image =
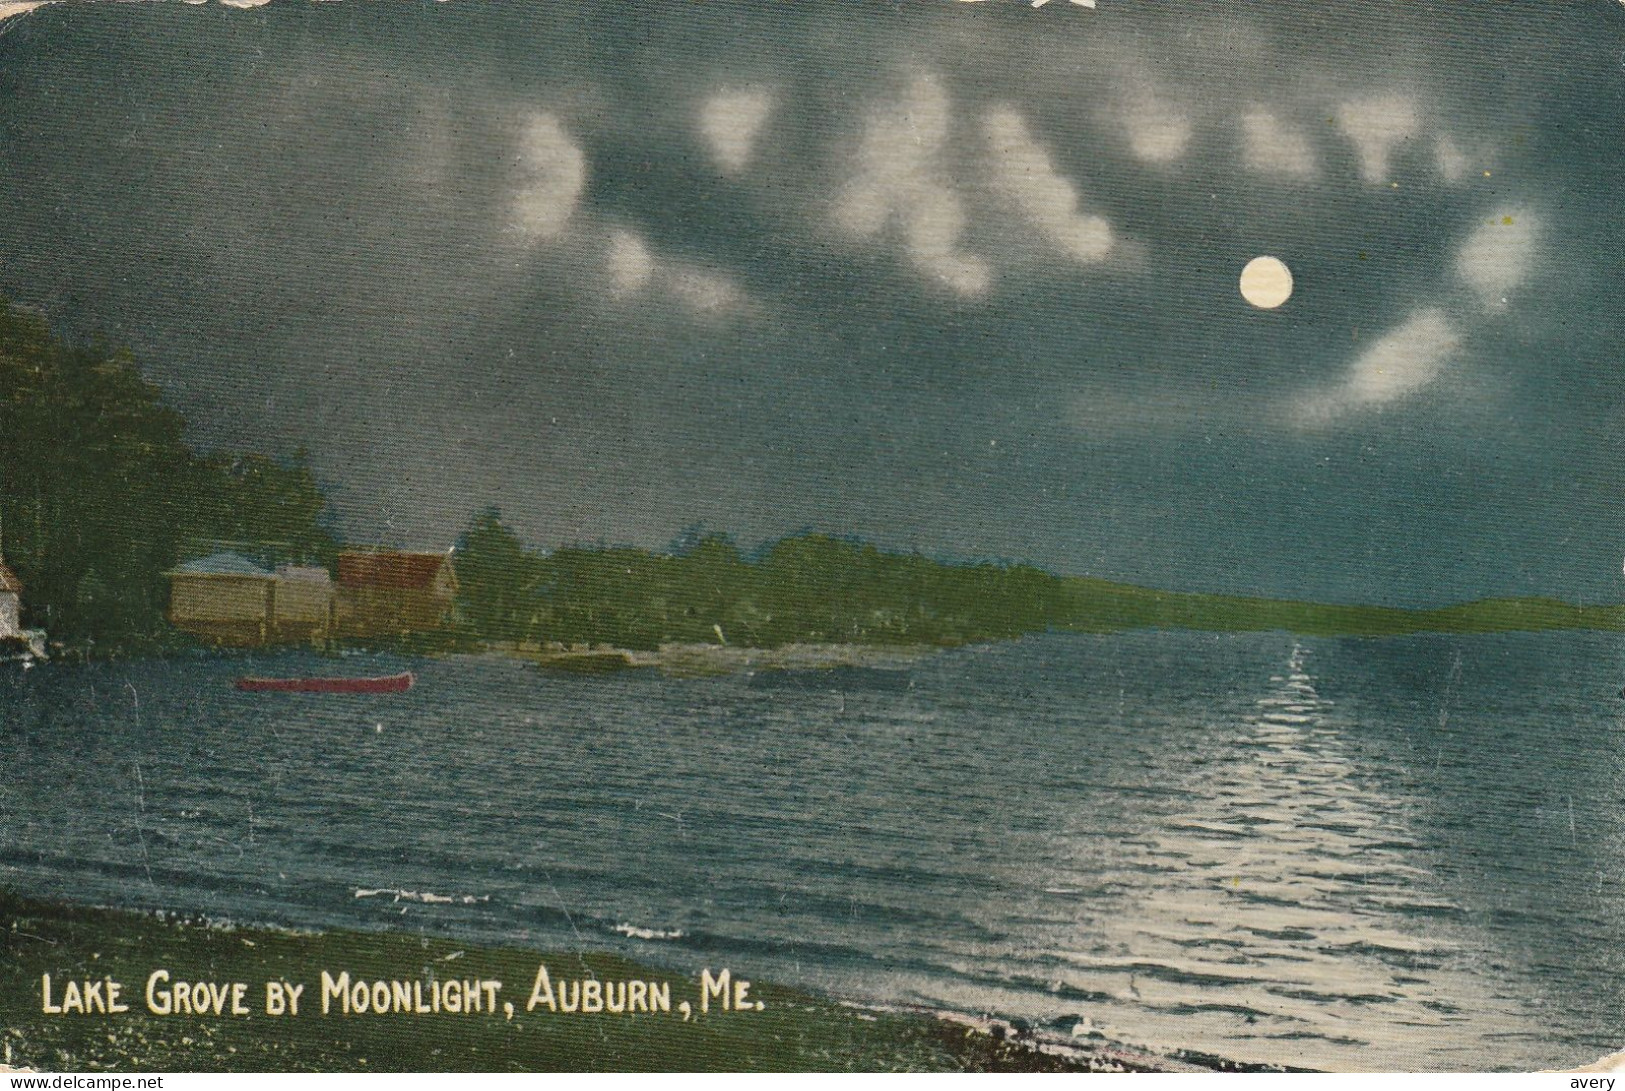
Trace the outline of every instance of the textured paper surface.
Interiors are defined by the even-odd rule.
[[[1625,99],[1625,11],[1619,4],[970,2],[651,5],[226,3],[0,3],[0,640],[0,890],[16,899],[4,1014],[9,1062],[38,1068],[360,1066],[581,1068],[1035,1066],[1039,1064],[1413,1070],[1569,1068],[1618,1047],[1620,652],[1619,126]],[[262,927],[222,954],[220,928],[172,935],[151,916],[72,926],[61,907],[89,905]],[[283,1013],[262,940],[306,989],[304,1014]],[[379,948],[295,943],[276,929],[361,930]],[[362,1025],[385,1046],[337,1044]]]

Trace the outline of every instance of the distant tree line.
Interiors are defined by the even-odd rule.
[[[665,553],[625,547],[528,551],[493,508],[477,516],[459,543],[455,556],[462,621],[471,636],[487,641],[599,643],[644,650],[668,642],[720,642],[768,648],[794,642],[951,645],[1058,627],[1068,621],[1064,580],[1030,566],[987,564],[947,565],[916,554],[889,553],[870,545],[811,532],[781,539],[747,557],[726,535],[690,532]]]
[[[182,415],[163,403],[159,389],[143,377],[129,352],[100,342],[76,344],[55,336],[40,316],[0,300],[0,552],[24,585],[24,623],[48,629],[52,640],[131,647],[163,641],[169,632],[163,617],[169,591],[164,573],[180,560],[187,542],[203,540],[274,542],[291,557],[326,559],[337,547],[323,520],[325,500],[304,459],[199,452],[188,442]]]
[[[1545,598],[1492,599],[1432,610],[1329,604],[1158,590],[1086,577],[1061,576],[1024,564],[948,563],[823,534],[807,533],[780,539],[746,556],[726,535],[689,531],[663,553],[625,547],[528,551],[494,508],[476,516],[458,545],[459,611],[465,637],[474,641],[600,643],[641,650],[669,642],[720,642],[765,647],[801,642],[957,645],[1047,631],[1102,633],[1138,629],[1181,629],[1226,632],[1281,630],[1314,635],[1384,636],[1428,632],[1482,632],[1625,628],[1625,606],[1582,607]]]

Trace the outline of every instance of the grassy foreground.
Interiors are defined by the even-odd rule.
[[[405,933],[304,933],[221,927],[130,912],[46,904],[0,894],[0,1062],[45,1071],[815,1071],[819,1070],[1050,1071],[1192,1068],[1196,1066],[1105,1047],[1059,1055],[1034,1048],[996,1025],[948,1021],[925,1013],[866,1011],[763,982],[751,982],[744,1006],[726,1011],[714,995],[703,1013],[701,966],[691,976],[652,969],[615,956],[482,948]],[[569,980],[669,982],[671,1011],[587,1014],[527,1008],[542,964],[559,1005],[567,1007]],[[335,979],[419,982],[424,992],[403,1011],[344,1015],[336,998],[322,1015],[320,974],[325,970]],[[474,1012],[414,1012],[410,1006],[430,1005],[434,982],[501,981],[495,1002]],[[170,971],[155,993],[158,1003],[176,1005],[175,983],[218,983],[220,1012],[153,1014],[146,1000],[148,978],[159,969]],[[267,983],[304,983],[298,1014],[267,1015]],[[107,1012],[108,978],[119,983],[123,1012]],[[240,1014],[232,1015],[231,983],[241,983]],[[45,974],[52,978],[48,1001],[42,986]]]

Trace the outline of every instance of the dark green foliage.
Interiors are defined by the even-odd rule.
[[[1062,577],[1025,565],[954,565],[811,532],[781,539],[751,562],[723,535],[686,532],[666,555],[629,548],[568,548],[546,555],[527,552],[493,509],[476,517],[458,550],[462,616],[471,639],[608,645],[649,650],[663,643],[719,642],[767,648],[797,642],[954,645],[1053,630],[1100,632],[1153,628],[1241,631],[1286,630],[1315,635],[1379,636],[1421,632],[1474,632],[1561,628],[1621,628],[1625,607],[1580,607],[1544,599],[1487,600],[1430,612],[1159,591],[1088,578]]]
[[[460,587],[459,606],[465,625],[487,639],[509,641],[520,639],[528,625],[531,594],[536,578],[536,560],[526,554],[519,539],[501,523],[499,511],[493,507],[479,513],[456,544],[454,561]]]
[[[989,565],[952,566],[817,534],[781,539],[754,562],[746,560],[730,539],[716,534],[683,543],[681,554],[656,554],[635,548],[567,548],[545,555],[526,553],[493,510],[478,515],[461,542],[457,556],[462,616],[475,637],[491,640],[605,644],[647,650],[668,642],[727,642],[764,648],[799,642],[894,644],[950,644],[1009,637],[1066,623],[1064,581],[1033,568]]]
[[[332,566],[339,545],[324,523],[326,499],[307,464],[307,455],[301,450],[288,461],[260,455],[213,455],[196,460],[197,480],[186,517],[194,553],[198,542],[210,540],[244,544],[243,552],[255,552],[252,544],[258,544],[261,562],[284,561]]]
[[[319,559],[333,552],[333,539],[319,526],[323,497],[307,467],[261,457],[200,456],[185,442],[183,418],[162,403],[159,390],[143,377],[129,353],[101,344],[71,345],[53,337],[41,318],[0,301],[0,549],[25,586],[25,621],[48,629],[54,640],[126,648],[150,645],[170,637],[162,616],[169,592],[163,573],[175,564],[188,541],[225,539],[282,542],[289,559]]]

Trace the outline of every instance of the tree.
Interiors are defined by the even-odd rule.
[[[535,559],[527,554],[519,537],[502,522],[500,511],[493,505],[476,514],[456,545],[453,557],[459,585],[459,605],[465,625],[479,638],[491,640],[520,640],[527,634],[535,600],[537,573]]]
[[[53,336],[41,317],[0,300],[0,548],[23,582],[28,623],[46,626],[54,639],[77,643],[135,645],[166,638],[167,570],[176,563],[183,542],[192,537],[276,540],[311,558],[333,552],[333,538],[320,524],[325,500],[306,466],[258,456],[200,456],[185,440],[185,419],[164,403],[159,388],[144,378],[130,353],[98,341],[73,345]]]

